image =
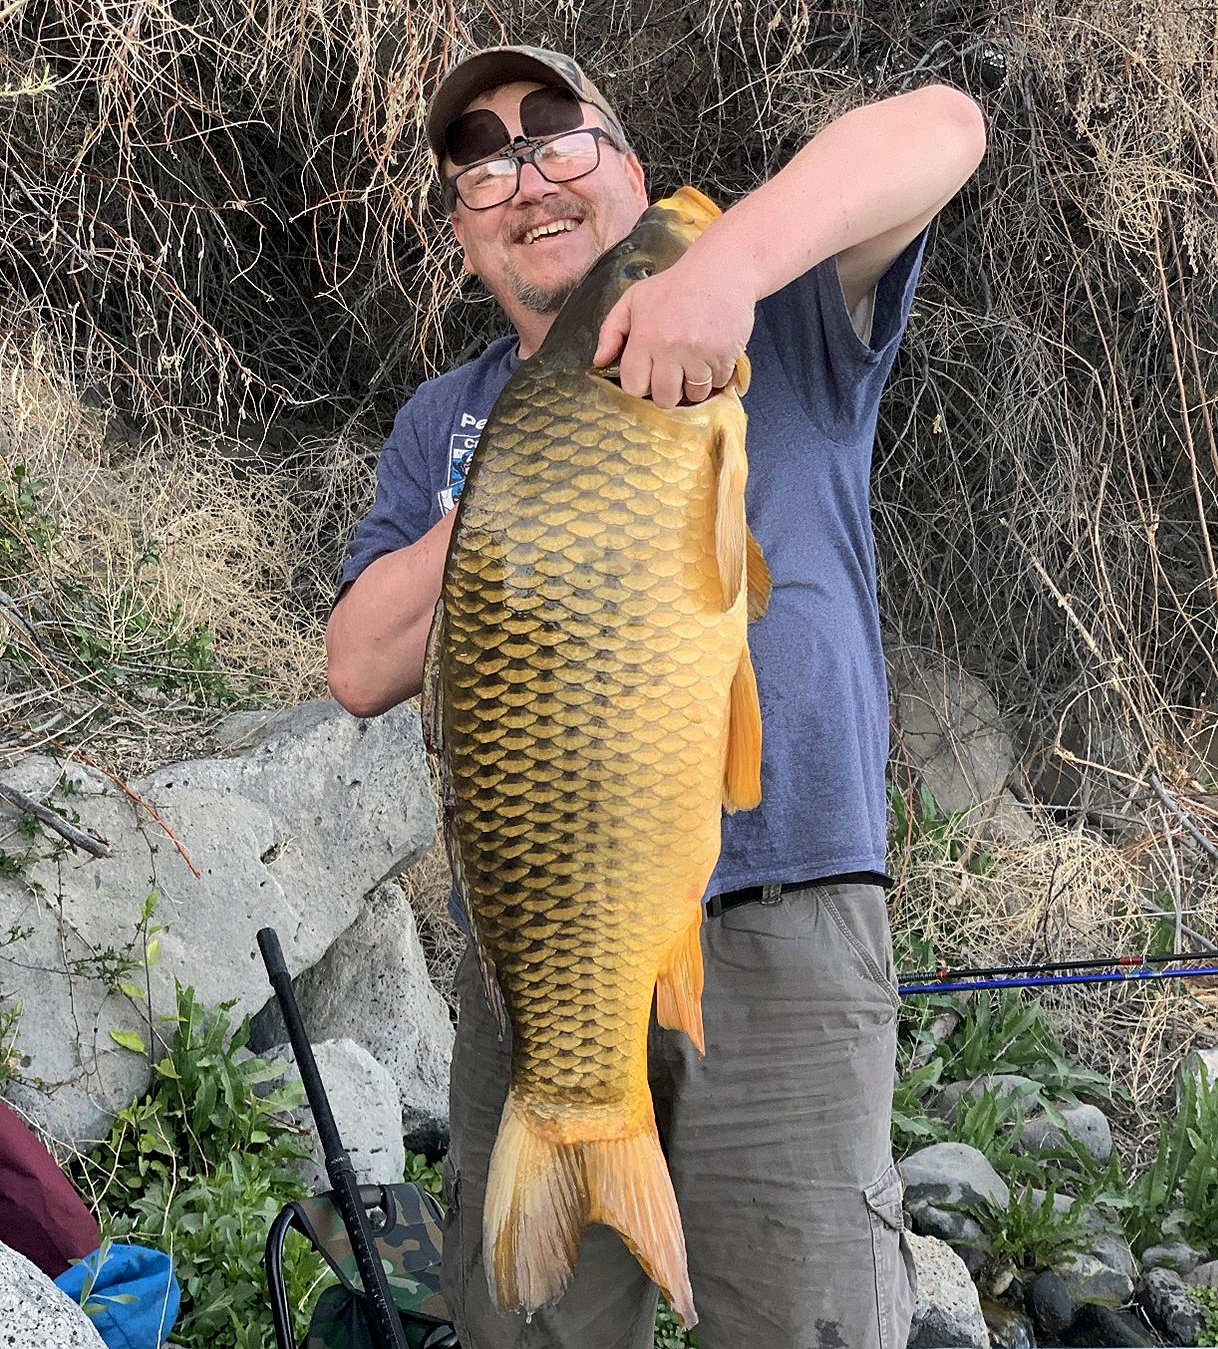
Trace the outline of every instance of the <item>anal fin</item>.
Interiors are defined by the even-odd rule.
[[[669,950],[657,977],[656,992],[656,1019],[659,1024],[667,1028],[684,1030],[701,1055],[705,1055],[705,1046],[701,1004],[704,975],[700,937],[702,916],[700,903],[693,921]]]

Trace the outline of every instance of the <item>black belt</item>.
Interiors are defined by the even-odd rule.
[[[750,903],[772,903],[785,892],[842,883],[872,884],[884,887],[890,884],[889,878],[880,873],[867,871],[838,874],[807,880],[767,884],[739,889],[711,896],[706,900],[706,912],[709,917],[716,917],[733,908]]]

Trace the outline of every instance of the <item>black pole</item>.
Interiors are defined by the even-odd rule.
[[[953,967],[942,965],[930,970],[902,973],[898,980],[903,983],[940,981],[1025,974],[1034,975],[1080,970],[1104,969],[1184,962],[1196,962],[1214,958],[1215,951],[1199,952],[1177,952],[1161,955],[1140,954],[1055,962],[1035,962],[989,967]]]
[[[257,932],[258,944],[282,1013],[323,1150],[325,1168],[331,1184],[336,1205],[352,1244],[352,1248],[371,1314],[373,1328],[383,1349],[408,1349],[406,1338],[373,1237],[350,1158],[343,1146],[302,1020],[278,938],[274,928],[264,928]]]

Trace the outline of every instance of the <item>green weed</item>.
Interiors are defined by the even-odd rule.
[[[248,1018],[234,1031],[230,1023],[231,1002],[209,1012],[198,1003],[192,990],[178,986],[177,1003],[148,1095],[118,1114],[109,1137],[84,1163],[81,1188],[96,1195],[106,1237],[145,1243],[167,1252],[175,1262],[183,1296],[181,1316],[172,1338],[186,1349],[258,1349],[271,1342],[271,1324],[261,1260],[269,1224],[281,1206],[307,1192],[293,1165],[311,1151],[308,1140],[285,1113],[303,1098],[298,1085],[266,1091],[267,1084],[281,1075],[282,1067],[245,1054],[249,1032]],[[285,1273],[299,1333],[303,1333],[312,1301],[328,1277],[322,1257],[301,1239],[285,1245]]]
[[[1114,1153],[1104,1191],[1104,1200],[1115,1212],[1127,1240],[1136,1252],[1163,1241],[1183,1240],[1205,1250],[1218,1253],[1218,1084],[1211,1082],[1203,1064],[1198,1075],[1183,1073],[1180,1080],[1178,1108],[1173,1121],[1161,1120],[1158,1142],[1152,1163],[1144,1172],[1132,1177],[1127,1174],[1118,1156]]]
[[[698,1349],[698,1341],[696,1331],[684,1329],[669,1304],[661,1297],[658,1306],[654,1336],[654,1349]]]
[[[1206,1287],[1192,1287],[1189,1292],[1202,1310],[1202,1326],[1197,1339],[1198,1346],[1211,1347],[1218,1346],[1218,1288]]]
[[[1063,1256],[1086,1250],[1090,1233],[1084,1214],[1085,1200],[1074,1196],[1068,1209],[1060,1211],[1053,1205],[1057,1191],[1052,1185],[1046,1190],[1035,1189],[1030,1182],[1011,1186],[1009,1201],[1005,1206],[989,1201],[972,1209],[992,1246],[994,1257],[1008,1261],[1022,1274],[1049,1267]]]

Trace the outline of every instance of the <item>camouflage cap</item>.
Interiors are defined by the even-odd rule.
[[[438,162],[443,159],[445,130],[450,122],[461,114],[473,99],[486,91],[507,83],[527,81],[567,88],[579,99],[597,109],[605,119],[607,127],[626,145],[628,141],[619,119],[610,104],[574,60],[564,54],[529,46],[506,46],[486,49],[458,63],[442,80],[431,102],[426,125],[429,142]]]

